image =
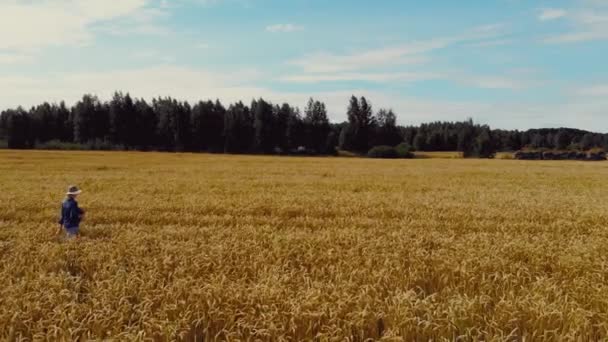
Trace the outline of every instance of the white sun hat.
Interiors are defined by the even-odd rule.
[[[69,186],[66,195],[77,195],[81,193],[82,191],[76,186]]]

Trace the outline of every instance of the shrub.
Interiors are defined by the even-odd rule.
[[[607,158],[606,153],[603,149],[597,148],[596,148],[589,150],[587,153],[587,160],[600,161],[608,159]]]
[[[590,153],[603,153],[607,152],[602,148],[596,147],[594,148],[592,148],[587,151]]]
[[[121,151],[126,149],[123,145],[114,145],[110,143],[110,142],[106,140],[96,139],[97,140],[92,140],[87,143],[86,146],[87,146],[89,150],[106,151]]]
[[[406,143],[401,143],[395,147],[395,149],[397,153],[398,158],[414,158],[413,148],[408,144]]]
[[[565,149],[569,151],[574,151],[583,150],[580,143],[572,143]]]
[[[97,139],[84,144],[76,143],[64,142],[57,140],[53,140],[43,143],[38,143],[36,146],[37,149],[50,150],[97,150],[102,151],[125,150],[124,146],[120,145],[113,145],[106,141]]]
[[[381,145],[383,146],[376,146],[369,150],[368,154],[368,157],[373,158],[399,158],[397,150],[394,147]]]
[[[64,142],[57,140],[52,140],[47,142],[37,144],[36,147],[37,149],[50,150],[85,150],[90,149],[86,145],[75,143]]]
[[[296,149],[293,149],[289,151],[290,156],[291,155],[300,156],[313,156],[317,154],[316,151],[307,148],[303,146],[301,146]]]
[[[359,155],[353,152],[344,150],[337,150],[337,156],[342,157],[352,158],[359,157]]]
[[[532,150],[527,150],[517,151],[514,155],[514,159],[525,160],[570,160],[593,161],[599,161],[606,160],[606,154],[603,149],[592,149],[586,152],[578,151],[569,151],[541,150],[536,151]]]

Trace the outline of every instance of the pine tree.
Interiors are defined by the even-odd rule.
[[[33,140],[42,143],[47,142],[58,137],[57,126],[57,121],[55,117],[55,112],[49,103],[46,102],[34,108],[30,111],[31,125],[31,132]]]
[[[6,121],[7,139],[8,148],[19,149],[30,148],[34,147],[34,141],[30,138],[32,137],[31,130],[31,122],[30,117],[26,111],[20,107],[15,110],[8,110],[3,115]]]
[[[360,124],[358,120],[359,114],[361,110],[358,99],[353,95],[350,99],[348,108],[347,113],[348,125],[343,128],[340,135],[340,148],[344,150],[356,150],[356,141]]]
[[[589,133],[586,133],[582,138],[579,144],[581,149],[584,150],[588,150],[594,147],[594,141],[593,134]]]
[[[1,113],[0,111],[0,141],[5,141],[7,137],[8,132],[8,128],[7,117],[8,115],[6,111],[2,111]]]
[[[191,147],[190,115],[191,109],[187,102],[180,102],[171,98],[163,98],[153,101],[154,109],[158,117],[158,135],[160,143],[160,148],[167,151],[188,151]]]
[[[380,145],[395,146],[402,142],[403,138],[401,135],[396,123],[396,116],[392,110],[380,109],[377,114],[377,128],[375,134],[374,133],[373,145]]]
[[[541,148],[545,147],[545,138],[542,134],[538,133],[534,134],[531,140],[531,146],[534,148]]]
[[[137,128],[135,136],[135,144],[139,149],[144,150],[152,149],[157,147],[158,143],[157,135],[158,119],[154,110],[145,100],[142,99],[135,102],[136,122]]]
[[[480,158],[493,158],[495,154],[495,148],[489,127],[483,126],[479,134],[476,138],[474,143],[473,156]]]
[[[225,144],[224,152],[228,153],[245,153],[250,151],[251,144],[253,140],[253,124],[249,108],[241,102],[237,102],[229,107],[226,113],[225,118],[224,130]]]
[[[109,126],[109,118],[106,112],[96,96],[90,95],[84,95],[81,101],[78,102],[73,109],[74,123],[74,135],[75,141],[83,144],[98,139],[103,139],[107,135]]]
[[[307,133],[307,141],[306,143],[307,147],[313,150],[317,153],[326,153],[328,135],[330,131],[330,126],[325,104],[319,101],[315,101],[314,99],[310,98],[305,111],[304,124],[305,122]]]
[[[303,121],[301,117],[299,108],[294,108],[290,113],[287,125],[287,131],[286,136],[288,149],[292,150],[296,150],[301,147],[304,147],[306,138],[306,129]]]
[[[559,150],[563,150],[567,148],[571,143],[572,139],[566,130],[559,130],[555,136],[549,141],[554,141],[554,147]]]
[[[134,147],[139,139],[137,139],[137,133],[138,129],[137,124],[137,114],[134,102],[128,93],[124,95],[120,92],[116,92],[113,98],[109,104],[110,134],[110,141],[115,145],[123,145],[127,147]]]
[[[57,139],[64,142],[74,142],[74,129],[72,115],[69,109],[66,107],[65,102],[62,101],[58,106],[54,106],[55,115],[57,131]]]
[[[212,114],[206,122],[207,122],[206,128],[205,128],[208,139],[209,151],[212,152],[222,152],[224,149],[224,139],[223,135],[226,110],[219,100],[216,100],[215,105],[214,103]]]
[[[275,145],[275,138],[273,135],[275,122],[273,106],[261,98],[252,107],[254,118],[254,129],[255,133],[254,150],[259,153],[271,153]]]
[[[273,136],[276,137],[275,141],[277,146],[284,152],[290,148],[289,143],[289,123],[292,116],[294,112],[294,110],[289,104],[285,103],[279,107],[278,104],[275,108],[276,116],[275,114],[276,120]]]
[[[347,114],[348,118],[348,125],[341,134],[340,141],[340,145],[342,149],[352,150],[360,153],[365,152],[371,147],[371,140],[372,134],[375,128],[375,120],[371,106],[364,96],[359,101],[356,97],[352,96],[349,105]]]
[[[369,104],[365,97],[362,97],[360,101],[361,106],[361,110],[359,114],[359,135],[356,140],[357,140],[358,151],[365,151],[365,152],[371,148],[371,139],[376,125],[376,121],[374,116],[371,104]]]
[[[213,112],[213,103],[209,101],[205,102],[201,101],[192,108],[191,122],[193,150],[198,151],[209,151],[209,137],[207,136],[208,132],[206,128],[208,124],[207,120],[210,118]]]
[[[418,131],[413,141],[413,146],[416,151],[425,151],[427,150],[426,146],[427,138],[426,134],[422,131]]]

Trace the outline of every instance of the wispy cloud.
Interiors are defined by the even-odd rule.
[[[608,39],[608,2],[604,0],[597,0],[593,1],[584,1],[582,7],[564,13],[558,18],[565,17],[571,25],[571,30],[553,35],[545,38],[543,42],[550,43],[572,43],[599,40],[604,40]],[[555,15],[560,13],[548,13]]]
[[[289,61],[288,64],[302,68],[304,72],[313,73],[321,73],[358,70],[381,66],[417,64],[426,62],[429,58],[425,56],[416,55],[409,47],[390,47],[386,48],[347,55],[339,55],[323,52],[307,55],[301,58]],[[430,51],[433,48],[427,47]]]
[[[29,54],[21,53],[4,53],[0,52],[0,65],[3,64],[12,64],[25,63],[33,61],[33,56]]]
[[[577,32],[567,33],[559,35],[549,37],[544,40],[547,43],[572,43],[589,41],[598,40],[603,40],[608,39],[608,31],[584,31],[582,32]]]
[[[328,74],[324,73],[318,74],[304,74],[285,76],[280,78],[279,80],[284,82],[301,83],[311,83],[345,81],[363,81],[376,82],[399,81],[410,82],[440,78],[440,74],[429,73],[407,72],[397,72],[395,73],[340,73]]]
[[[492,39],[488,40],[476,42],[475,42],[467,44],[467,46],[474,47],[487,47],[502,46],[511,44],[515,43],[515,39]]]
[[[466,86],[483,89],[496,89],[519,90],[529,88],[539,83],[523,77],[518,78],[501,75],[479,75],[468,73],[450,71],[438,72],[421,72],[349,72],[327,73],[301,74],[291,75],[280,77],[278,81],[293,83],[311,83],[334,82],[347,82],[358,81],[379,83],[394,82],[406,83],[430,80],[442,80]]]
[[[212,70],[182,67],[167,65],[158,66],[133,69],[66,73],[52,73],[28,77],[24,76],[0,76],[0,93],[11,93],[10,98],[3,99],[0,110],[22,105],[27,107],[45,101],[57,102],[63,100],[69,103],[75,102],[85,93],[95,94],[107,98],[116,90],[130,91],[132,95],[149,99],[159,96],[172,96],[190,101],[200,100],[202,95],[229,101],[248,99],[252,96],[263,96],[269,92],[252,85],[260,78],[260,73],[254,69],[238,69],[231,73],[223,73]]]
[[[104,24],[95,26],[95,31],[102,31],[106,33],[123,36],[130,35],[167,35],[172,32],[165,26],[161,24],[161,21],[168,18],[168,9],[161,4],[159,8],[151,7],[146,7],[138,10],[125,17],[117,18]]]
[[[266,31],[276,33],[280,32],[285,33],[293,32],[298,31],[302,31],[305,27],[293,24],[273,24],[275,25],[270,25],[266,27]]]
[[[498,76],[494,75],[490,76],[480,75],[448,75],[447,79],[457,82],[457,83],[483,89],[498,89],[521,90],[528,88],[538,83],[525,79],[516,78],[505,76]]]
[[[539,15],[539,20],[544,21],[548,21],[558,19],[566,16],[567,15],[567,11],[563,9],[549,8],[545,8],[547,9],[542,9]]]
[[[601,84],[592,86],[587,87],[583,87],[576,92],[580,95],[587,96],[593,96],[604,97],[608,96],[608,84]]]
[[[38,50],[51,46],[79,45],[91,43],[95,37],[96,30],[118,34],[135,33],[141,34],[158,33],[164,30],[157,25],[155,21],[163,15],[162,4],[151,0],[125,0],[117,1],[97,0],[75,1],[77,0],[33,1],[4,0],[0,2],[0,40],[2,44],[2,48],[15,51],[26,51]]]
[[[175,61],[175,57],[163,51],[150,49],[139,49],[132,52],[129,56],[130,57],[137,61],[143,62],[154,63],[159,63],[164,64],[171,63]]]
[[[493,24],[475,28],[454,36],[436,38],[423,41],[418,41],[375,49],[371,49],[351,54],[334,54],[326,52],[320,52],[289,61],[289,65],[298,67],[300,71],[279,78],[280,82],[301,83],[346,82],[358,81],[379,83],[394,82],[414,82],[426,80],[444,80],[472,87],[490,89],[506,89],[517,90],[529,87],[533,84],[527,80],[499,75],[476,75],[453,71],[430,70],[427,64],[432,61],[430,53],[434,51],[448,48],[456,45],[471,46],[485,46],[507,44],[513,41],[504,37],[503,31],[505,27],[501,24]],[[386,72],[387,67],[392,70]]]
[[[469,42],[474,42],[500,36],[500,33],[503,28],[501,24],[493,24],[491,25],[481,26],[459,35],[432,39],[424,41],[414,41],[406,44],[402,44],[348,54],[336,54],[328,52],[319,52],[307,55],[297,59],[289,61],[288,64],[300,67],[305,73],[321,73],[351,71],[358,71],[371,68],[401,65],[408,65],[426,63],[430,58],[425,54],[435,50],[447,48],[452,45]]]

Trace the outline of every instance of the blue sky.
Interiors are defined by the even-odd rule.
[[[327,103],[330,116],[334,121],[344,121],[347,101],[351,94],[367,97],[376,108],[394,108],[402,125],[439,120],[462,120],[470,117],[498,128],[573,127],[608,132],[608,66],[605,60],[608,53],[608,0],[533,1],[529,0],[461,1],[357,0],[55,0],[0,0],[0,109],[22,105],[27,107],[45,101],[65,100],[71,104],[86,92],[108,100],[114,90],[128,91],[135,97],[173,96],[188,101],[211,98],[229,102],[262,97],[277,103],[285,101],[302,107],[310,95]]]

